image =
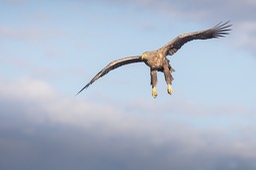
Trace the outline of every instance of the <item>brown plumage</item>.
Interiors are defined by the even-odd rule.
[[[189,33],[180,35],[159,49],[154,51],[145,52],[140,56],[134,56],[128,57],[113,61],[104,68],[87,84],[77,93],[77,95],[82,91],[87,88],[98,79],[106,74],[110,71],[124,65],[139,62],[143,62],[150,67],[150,71],[152,90],[152,96],[155,97],[157,96],[156,86],[157,84],[157,71],[164,72],[165,80],[167,84],[167,90],[170,95],[172,92],[171,86],[173,78],[171,74],[174,70],[169,63],[169,61],[166,56],[175,54],[184,44],[190,41],[195,40],[203,40],[207,39],[223,37],[231,31],[231,26],[233,26],[227,22],[224,23],[219,23],[213,28],[202,31]]]

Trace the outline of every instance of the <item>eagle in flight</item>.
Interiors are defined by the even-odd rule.
[[[154,98],[157,97],[158,93],[156,89],[157,81],[157,71],[164,72],[165,80],[167,84],[167,92],[172,95],[172,89],[171,85],[173,80],[171,73],[175,71],[171,66],[166,56],[175,54],[184,44],[190,41],[195,40],[203,40],[207,39],[223,37],[228,34],[231,29],[232,25],[228,22],[223,23],[221,22],[214,27],[213,28],[201,31],[183,34],[180,35],[172,40],[162,47],[154,51],[149,51],[145,52],[141,55],[137,56],[132,56],[116,60],[110,63],[91,79],[91,81],[82,88],[77,94],[77,95],[101,77],[102,77],[112,70],[124,65],[133,63],[144,62],[150,69],[151,82],[152,90],[152,95]]]

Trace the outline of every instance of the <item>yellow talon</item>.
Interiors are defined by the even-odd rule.
[[[157,97],[158,93],[155,86],[154,88],[153,86],[152,91],[152,95],[155,99]]]
[[[170,95],[171,95],[173,91],[172,88],[170,84],[168,84],[167,91]]]

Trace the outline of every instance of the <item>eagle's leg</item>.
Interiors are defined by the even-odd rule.
[[[173,80],[173,78],[171,74],[172,70],[173,71],[175,70],[170,66],[169,61],[170,60],[166,60],[166,62],[164,64],[163,68],[164,68],[163,70],[165,78],[165,80],[167,84],[167,92],[171,95],[173,90],[172,89],[171,85]]]
[[[155,99],[157,97],[158,93],[156,89],[157,81],[157,72],[158,71],[154,70],[151,69],[150,75],[151,77],[151,81],[152,91],[152,95]]]

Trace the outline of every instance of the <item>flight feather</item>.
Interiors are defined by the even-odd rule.
[[[141,58],[141,56],[132,56],[128,57],[120,59],[113,61],[110,63],[94,76],[89,83],[84,86],[77,94],[77,95],[85,89],[87,88],[93,83],[101,77],[105,75],[112,70],[113,70],[121,66],[128,64],[140,62],[144,62],[143,61]]]
[[[164,50],[165,55],[172,55],[175,53],[186,43],[193,40],[197,40],[202,39],[200,40],[215,38],[223,37],[227,34],[229,34],[230,28],[232,25],[227,22],[223,23],[221,22],[214,27],[213,28],[202,31],[195,32],[183,34],[180,35],[168,43],[159,50]]]

